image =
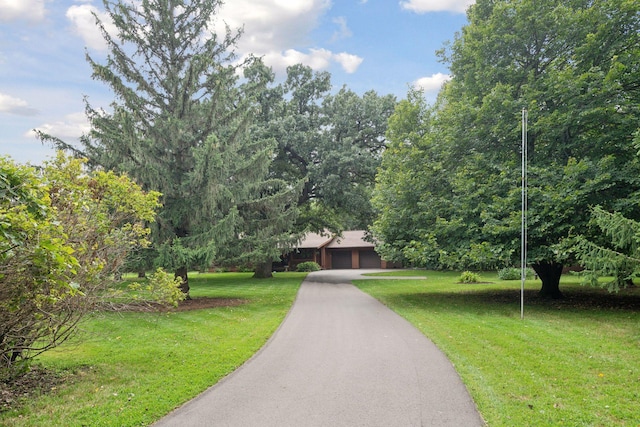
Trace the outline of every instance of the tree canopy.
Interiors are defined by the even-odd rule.
[[[468,9],[468,23],[451,44],[440,52],[443,60],[451,66],[452,78],[441,92],[436,105],[429,111],[414,97],[396,111],[388,130],[395,149],[387,151],[379,177],[375,203],[381,214],[373,229],[389,254],[424,266],[492,268],[516,262],[519,257],[521,109],[528,109],[529,207],[529,259],[543,282],[542,295],[560,297],[559,280],[562,264],[572,261],[570,252],[563,250],[562,242],[573,234],[591,235],[589,207],[597,204],[606,209],[619,211],[631,218],[638,218],[639,166],[633,136],[638,127],[640,86],[638,70],[640,66],[640,16],[638,2],[623,0],[591,1],[587,0],[538,2],[531,0],[478,1]],[[394,191],[402,198],[402,207],[383,202]],[[403,158],[411,158],[416,169],[413,177],[407,167],[399,167]]]
[[[287,68],[287,78],[283,83],[271,85],[260,98],[261,109],[258,117],[257,126],[262,135],[273,138],[277,141],[276,155],[270,169],[270,175],[292,183],[301,179],[304,183],[298,202],[301,212],[297,228],[321,231],[327,228],[339,231],[346,229],[365,228],[373,221],[373,215],[370,200],[375,174],[386,144],[385,134],[388,118],[393,111],[396,101],[392,95],[380,96],[372,90],[361,96],[343,86],[336,94],[331,94],[330,74],[326,72],[314,72],[310,67],[299,64]]]

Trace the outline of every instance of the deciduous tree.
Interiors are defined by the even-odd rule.
[[[300,208],[299,229],[309,228],[319,232],[327,228],[337,231],[355,228],[366,228],[372,221],[370,198],[376,170],[386,143],[385,136],[387,119],[392,113],[395,102],[394,96],[380,96],[372,91],[360,96],[344,87],[335,94],[330,93],[331,87],[330,74],[326,72],[315,72],[309,67],[299,64],[288,68],[286,81],[278,85],[272,85],[262,94],[259,120],[263,135],[274,138],[277,142],[277,152],[270,171],[271,176],[290,182],[303,180],[304,184],[298,202]]]
[[[638,218],[638,164],[632,140],[640,114],[638,74],[640,41],[640,14],[637,2],[625,0],[589,1],[478,0],[468,11],[469,23],[441,54],[451,68],[452,78],[440,94],[431,131],[432,139],[443,147],[443,156],[434,163],[428,155],[420,170],[441,169],[449,186],[450,200],[428,194],[418,208],[408,208],[404,216],[425,218],[421,228],[427,234],[415,233],[418,249],[433,248],[434,232],[439,249],[455,259],[463,259],[465,253],[480,248],[480,253],[493,253],[496,261],[519,257],[520,205],[521,109],[528,108],[529,208],[529,259],[542,281],[541,295],[560,298],[559,280],[563,263],[570,261],[570,253],[562,250],[562,242],[572,233],[589,234],[589,206],[598,204],[632,218]],[[436,238],[444,229],[456,234],[454,239]],[[443,188],[439,181],[433,180],[433,188]]]

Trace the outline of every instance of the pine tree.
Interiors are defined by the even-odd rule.
[[[619,212],[608,212],[597,205],[592,211],[592,223],[602,231],[602,241],[595,242],[581,235],[576,238],[573,249],[580,264],[586,268],[582,273],[583,283],[595,286],[606,286],[609,291],[617,291],[622,288],[633,286],[633,278],[640,273],[640,222],[625,217]],[[602,282],[598,279],[602,277],[611,277],[611,280]]]
[[[228,30],[223,37],[212,33],[209,28],[222,2],[217,0],[167,0],[117,1],[103,0],[106,12],[117,28],[117,34],[108,33],[104,22],[95,17],[110,50],[105,63],[100,63],[87,54],[94,78],[107,84],[116,96],[109,112],[94,108],[87,101],[86,110],[93,130],[83,140],[83,153],[95,165],[128,173],[146,188],[157,190],[163,194],[163,206],[153,231],[155,247],[158,252],[156,262],[182,278],[182,291],[189,293],[187,270],[207,267],[234,239],[247,233],[240,228],[246,223],[246,210],[260,198],[255,188],[263,187],[274,142],[251,138],[249,131],[255,97],[267,83],[258,76],[244,84],[239,84],[239,70],[249,66],[255,59],[237,62],[233,50],[240,34]]]

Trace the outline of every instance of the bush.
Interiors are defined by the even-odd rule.
[[[37,354],[64,340],[73,330],[80,317],[73,308],[79,293],[74,283],[74,272],[81,266],[73,254],[75,249],[66,241],[65,230],[58,222],[48,194],[49,188],[35,168],[14,164],[9,158],[0,157],[0,338],[0,381],[4,381],[24,368],[20,363],[30,353]]]
[[[513,267],[508,267],[502,269],[498,271],[498,278],[502,280],[517,280],[521,279],[521,269]],[[526,278],[533,278],[533,272],[530,268],[526,268]]]
[[[459,282],[462,283],[478,283],[480,280],[480,274],[469,271],[464,271],[459,278]]]
[[[303,262],[297,265],[296,270],[296,271],[301,272],[309,272],[318,271],[321,269],[320,265],[315,262],[309,261],[307,262]]]
[[[0,379],[6,379],[19,373],[28,360],[58,345],[74,334],[84,315],[106,303],[112,303],[110,288],[119,275],[129,250],[146,246],[149,230],[144,225],[154,220],[160,194],[155,192],[145,192],[126,176],[102,171],[88,172],[83,160],[66,157],[60,153],[55,160],[46,162],[41,170],[16,164],[8,158],[0,157],[0,338]],[[170,284],[158,274],[159,283],[153,294],[168,299],[168,303],[174,303],[173,294],[164,288]]]

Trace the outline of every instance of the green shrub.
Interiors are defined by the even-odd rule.
[[[297,265],[296,270],[296,271],[301,272],[309,272],[318,271],[321,269],[320,265],[315,262],[309,261],[307,262],[303,262]]]
[[[498,271],[498,278],[502,280],[517,280],[521,279],[521,269],[513,267],[508,267],[502,269]],[[530,268],[526,268],[526,278],[533,278],[533,272]]]
[[[480,274],[469,271],[464,271],[459,278],[459,282],[462,283],[478,283],[480,280]]]
[[[7,157],[0,157],[0,331],[0,380],[21,374],[28,360],[57,346],[76,333],[79,322],[89,313],[104,305],[113,306],[113,287],[118,287],[124,261],[130,250],[148,246],[149,229],[144,226],[155,219],[160,193],[144,191],[126,176],[104,171],[91,171],[85,167],[86,160],[69,157],[59,152],[55,160],[45,162],[40,170],[17,164]],[[171,295],[164,292],[162,296],[170,299]]]

